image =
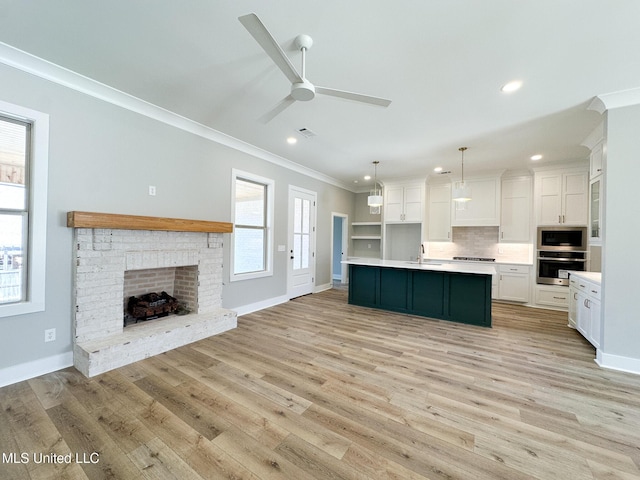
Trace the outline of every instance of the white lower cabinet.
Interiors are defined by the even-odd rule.
[[[571,273],[570,280],[569,324],[574,327],[593,345],[598,349],[601,344],[601,339],[602,335],[601,330],[602,322],[600,285],[595,282],[591,281]]]
[[[514,302],[529,303],[530,299],[531,273],[531,267],[527,265],[513,264],[497,264],[490,264],[495,267],[496,273],[492,275],[492,292],[491,296],[493,300],[501,300]],[[456,265],[462,264],[472,266],[477,266],[479,262],[469,262],[455,261]]]
[[[502,264],[498,266],[498,273],[499,279],[498,294],[497,298],[501,300],[528,303],[530,299],[530,267],[525,265],[518,265]]]
[[[570,294],[569,289],[565,286],[541,285],[535,285],[535,304],[543,306],[554,307],[560,309],[567,309],[569,305],[569,300]]]

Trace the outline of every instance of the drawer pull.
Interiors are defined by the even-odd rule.
[[[568,298],[564,297],[553,296],[554,299],[562,300],[566,300]]]
[[[597,294],[598,292],[599,291],[593,290],[591,290],[592,293]]]

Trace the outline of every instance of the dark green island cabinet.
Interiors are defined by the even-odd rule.
[[[441,269],[430,269],[426,266],[416,265],[409,268],[354,264],[349,263],[349,281],[348,300],[350,304],[475,325],[487,327],[491,327],[491,273],[474,273]]]

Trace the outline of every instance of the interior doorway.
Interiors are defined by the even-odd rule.
[[[331,267],[331,278],[332,284],[339,283],[343,285],[348,283],[347,272],[347,265],[340,263],[348,257],[348,216],[342,213],[332,212],[332,219],[331,224],[332,228]]]

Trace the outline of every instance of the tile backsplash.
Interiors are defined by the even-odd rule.
[[[499,243],[499,227],[452,227],[453,242],[425,242],[426,257],[437,259],[450,259],[455,256],[482,257],[494,258],[499,262],[533,263],[533,245],[529,243],[525,244]]]

